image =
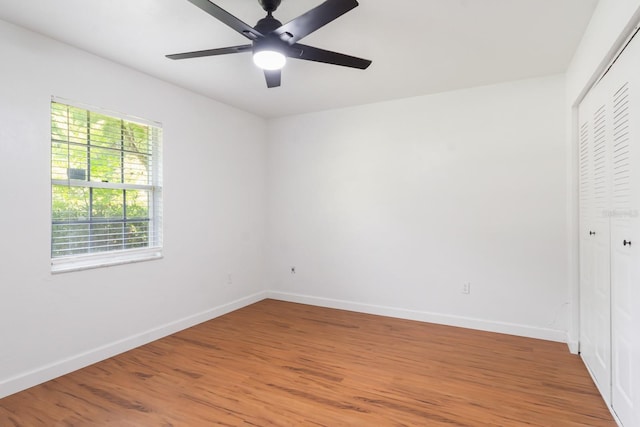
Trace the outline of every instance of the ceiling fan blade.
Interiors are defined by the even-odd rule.
[[[255,40],[264,36],[252,27],[240,20],[215,4],[207,0],[187,0],[204,11],[249,39]]]
[[[294,58],[342,66],[360,69],[366,69],[372,62],[372,61],[356,57],[335,52],[296,43],[292,47],[288,53],[289,57]]]
[[[279,87],[281,84],[281,70],[264,70],[265,77],[267,85],[268,88]]]
[[[236,53],[239,53],[252,50],[252,45],[242,45],[238,46],[204,50],[189,52],[174,54],[166,55],[167,58],[175,60],[180,59],[184,59],[202,57]]]
[[[358,6],[357,0],[328,0],[311,10],[274,30],[273,33],[279,35],[281,39],[287,42],[291,45],[354,8]]]

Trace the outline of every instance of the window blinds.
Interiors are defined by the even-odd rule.
[[[159,125],[67,104],[53,100],[51,106],[51,158],[52,214],[51,258],[65,258],[147,248],[160,248],[162,244],[161,129]]]

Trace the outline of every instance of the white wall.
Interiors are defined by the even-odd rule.
[[[0,397],[211,317],[263,297],[264,281],[265,142],[266,121],[94,56],[0,21],[0,83],[0,265]],[[148,262],[56,275],[50,274],[50,97],[54,95],[164,123],[164,259]],[[227,273],[232,273],[233,285],[227,285]]]
[[[535,79],[339,110],[272,120],[267,124],[264,120],[0,21],[0,82],[0,180],[0,355],[0,397],[256,300],[267,294],[278,298],[558,340],[577,342],[577,278],[573,119],[566,113],[579,99],[639,13],[640,0],[601,0],[566,76]],[[165,258],[157,261],[58,275],[50,275],[49,97],[53,95],[162,122],[165,130]],[[471,282],[471,295],[460,294],[462,283]],[[268,151],[264,146],[266,129],[269,133]],[[226,285],[228,273],[233,275],[233,285]]]
[[[578,142],[577,107],[591,86],[608,65],[629,35],[632,28],[640,22],[640,0],[600,0],[566,73],[566,101],[567,153],[567,181],[569,198],[567,199],[568,245],[570,293],[572,301],[568,337],[570,347],[574,352],[578,352],[579,330],[579,267],[577,194],[578,190],[577,177],[577,150]]]
[[[564,77],[555,76],[273,120],[269,124],[268,177],[269,288],[275,297],[292,300],[565,341],[568,307],[566,235],[566,202]],[[462,283],[471,281],[471,294],[461,294]],[[296,266],[296,275],[290,274],[290,266]]]

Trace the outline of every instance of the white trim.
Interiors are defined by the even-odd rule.
[[[592,88],[598,83],[601,78],[607,71],[609,67],[616,59],[624,48],[628,40],[632,37],[638,26],[640,26],[640,8],[637,8],[629,22],[621,31],[617,39],[614,41],[609,50],[604,56],[599,64],[595,68],[591,77],[586,83],[575,99],[572,100],[572,106],[577,108]]]
[[[576,355],[579,354],[579,342],[577,339],[573,339],[569,336],[567,341],[567,345],[571,353]]]
[[[140,190],[155,191],[159,187],[154,185],[133,184],[112,182],[90,181],[74,179],[52,179],[51,181],[52,185],[78,187],[108,189],[127,190]]]
[[[638,33],[640,30],[640,23],[633,28],[628,36],[621,45],[617,51],[601,73],[594,84],[595,86],[603,79],[613,66],[633,39]],[[592,86],[587,93],[593,88]]]
[[[215,318],[260,301],[265,298],[265,292],[259,292],[252,295],[173,321],[152,329],[85,352],[72,357],[54,362],[31,371],[19,374],[0,382],[0,399],[10,395],[90,365],[175,333],[198,324]]]
[[[506,334],[565,343],[567,342],[567,331],[544,328],[541,328],[518,324],[445,314],[369,304],[292,293],[273,291],[269,291],[266,296],[272,299],[351,311],[418,321]]]
[[[107,251],[94,254],[82,255],[76,255],[65,257],[51,258],[51,271],[53,274],[97,268],[159,259],[163,258],[162,248],[156,246],[155,248],[131,249],[120,251]]]
[[[580,257],[579,234],[579,206],[578,193],[579,189],[578,158],[578,106],[572,106],[567,116],[567,128],[568,136],[566,146],[567,155],[566,160],[567,169],[566,174],[566,189],[567,193],[565,218],[567,226],[566,234],[568,292],[570,303],[569,307],[567,340],[571,353],[577,354],[579,350],[580,328]]]
[[[139,124],[162,128],[162,122],[151,120],[104,108],[60,97],[55,96],[51,96],[51,101],[57,103],[92,111],[93,112],[125,120],[130,122],[134,122]]]

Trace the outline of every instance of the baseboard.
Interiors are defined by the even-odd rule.
[[[106,359],[177,332],[236,310],[267,298],[267,292],[260,292],[254,294],[157,327],[152,329],[88,351],[66,359],[57,361],[28,372],[0,381],[0,398],[10,395]]]
[[[406,309],[346,301],[285,292],[269,291],[267,297],[273,299],[325,307],[406,319],[486,331],[566,343],[567,339],[566,331],[533,327],[524,325],[486,320],[482,319]]]
[[[358,312],[440,324],[547,340],[567,343],[573,352],[572,342],[568,342],[566,331],[539,328],[523,325],[429,312],[325,298],[299,294],[274,291],[263,291],[204,311],[94,349],[66,359],[57,361],[25,373],[0,381],[0,398],[10,395],[98,362],[164,337],[260,301],[266,298]],[[575,346],[577,353],[577,342]]]

